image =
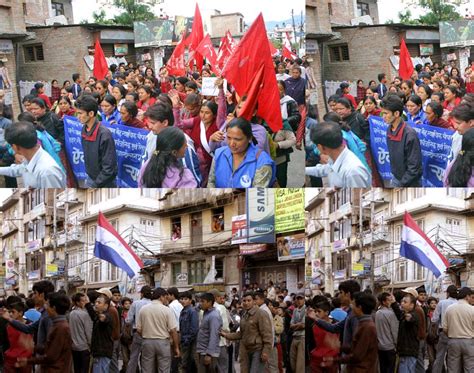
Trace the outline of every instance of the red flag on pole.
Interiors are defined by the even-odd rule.
[[[103,80],[106,76],[108,72],[108,65],[100,43],[99,39],[97,39],[95,44],[94,53],[94,59],[93,76],[99,80]]]
[[[239,96],[243,96],[251,85],[250,83],[255,80],[260,67],[264,64],[263,80],[258,97],[258,110],[257,115],[263,118],[275,133],[283,127],[280,106],[280,98],[274,68],[264,21],[262,14],[260,13],[237,46],[224,68],[222,75],[233,85]]]
[[[189,39],[189,44],[190,52],[189,63],[190,67],[196,63],[199,72],[201,72],[203,64],[203,56],[197,53],[197,48],[203,39],[204,37],[204,32],[201,14],[197,3],[196,2],[195,12],[193,22],[192,30]]]
[[[212,71],[217,74],[220,74],[220,70],[218,66],[217,58],[217,54],[212,44],[212,42],[209,34],[206,34],[206,36],[201,42],[196,49],[196,50],[199,54],[207,59],[207,60],[211,65]]]
[[[399,73],[400,77],[401,77],[405,80],[406,80],[410,79],[414,71],[414,68],[409,51],[408,50],[404,39],[402,39],[400,45],[400,52]]]
[[[290,43],[288,32],[286,32],[285,35],[282,48],[282,55],[286,58],[292,60],[294,60],[298,57],[292,51],[291,45],[291,41]]]
[[[227,31],[225,36],[221,39],[221,43],[217,54],[217,59],[219,68],[222,69],[225,65],[225,64],[231,56],[236,44],[230,32],[231,31]]]
[[[269,44],[270,50],[271,55],[274,56],[279,53],[278,52],[278,51],[271,41],[272,40],[268,40]]]
[[[250,83],[250,85],[246,91],[246,99],[240,111],[239,116],[244,118],[249,121],[250,121],[255,111],[256,106],[258,102],[259,93],[261,91],[264,80],[265,69],[265,65],[262,63],[259,68],[254,78]]]
[[[176,46],[170,58],[167,63],[166,67],[170,75],[181,76],[186,75],[186,70],[184,58],[186,41],[185,36],[183,31],[182,38]]]

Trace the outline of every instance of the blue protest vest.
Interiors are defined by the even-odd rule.
[[[258,157],[256,157],[258,150],[255,145],[250,144],[244,160],[235,172],[233,172],[233,158],[229,147],[227,145],[216,150],[214,159],[216,180],[215,185],[218,188],[247,188],[252,187],[254,177],[257,170],[266,165],[270,165],[272,168],[272,178],[269,187],[273,186],[276,176],[276,167],[274,162],[266,152],[261,152]]]

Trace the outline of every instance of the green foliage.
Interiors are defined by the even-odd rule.
[[[140,4],[135,0],[113,0],[109,2],[112,7],[122,11],[120,14],[111,18],[106,18],[106,14],[105,10],[102,10],[98,13],[94,12],[93,15],[94,23],[133,26],[133,22],[138,21],[146,21],[155,19],[155,16],[149,6],[154,4],[156,0],[149,1],[148,4]]]
[[[447,3],[443,0],[417,0],[415,6],[422,8],[425,12],[425,14],[416,19],[412,18],[411,10],[406,10],[403,12],[399,12],[400,23],[410,25],[432,25],[437,26],[440,21],[452,21],[460,19],[461,16],[453,5]]]

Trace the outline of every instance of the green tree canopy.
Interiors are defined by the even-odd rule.
[[[457,12],[456,7],[451,4],[449,4],[444,0],[413,0],[415,7],[421,8],[426,12],[418,18],[413,18],[411,11],[407,10],[398,13],[401,24],[430,25],[438,25],[440,21],[454,21],[462,18],[460,14]],[[386,23],[394,23],[390,21]]]
[[[156,3],[156,0],[151,0],[146,3],[140,2],[136,0],[105,0],[105,4],[122,12],[112,18],[106,18],[106,13],[103,9],[99,12],[93,12],[93,23],[124,25],[133,26],[133,22],[138,21],[145,21],[152,20],[156,18],[150,7]]]

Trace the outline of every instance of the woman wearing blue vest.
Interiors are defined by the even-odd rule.
[[[216,149],[209,176],[208,187],[227,188],[273,187],[276,177],[276,167],[274,162],[267,153],[257,148],[255,144],[255,139],[252,133],[251,123],[243,118],[235,118],[228,124],[227,135],[227,146]]]

